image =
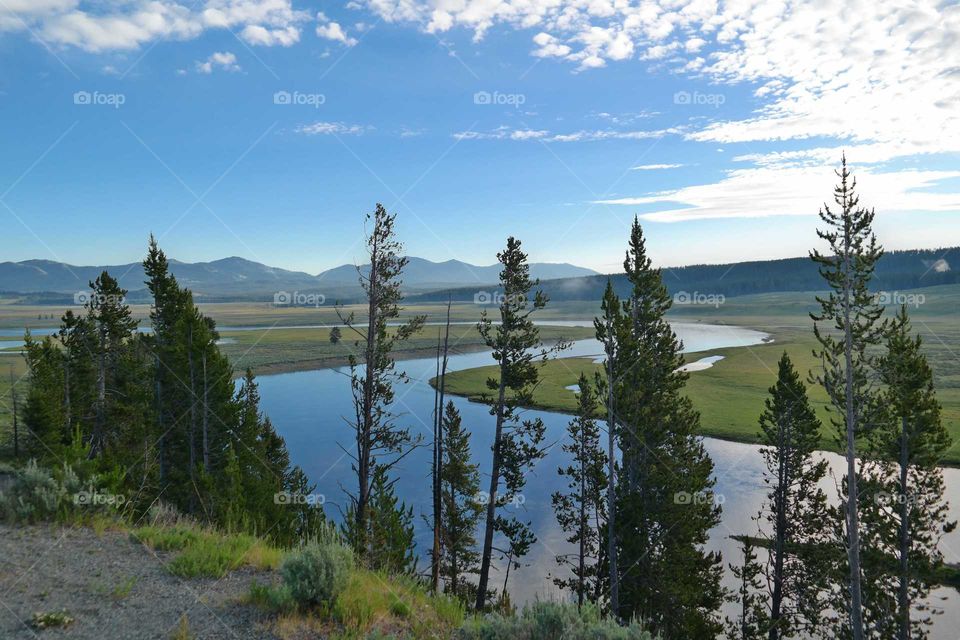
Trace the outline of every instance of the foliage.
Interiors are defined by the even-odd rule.
[[[769,608],[769,637],[774,640],[812,634],[821,624],[825,606],[821,597],[822,586],[828,579],[824,558],[811,550],[829,541],[830,534],[822,529],[824,514],[828,512],[827,497],[819,485],[826,475],[827,463],[815,453],[819,443],[820,423],[810,405],[806,389],[788,354],[784,352],[778,364],[778,380],[771,388],[759,421],[764,446],[761,450],[765,465],[764,480],[769,492],[760,514],[770,532],[770,551],[766,568],[766,601]],[[741,592],[741,602],[746,609],[745,601],[757,596]],[[743,553],[753,552],[745,547]],[[744,572],[748,569],[745,557]]]
[[[359,278],[367,300],[367,316],[365,328],[356,322],[352,313],[341,319],[344,326],[356,336],[355,347],[362,355],[362,361],[352,354],[349,359],[351,387],[356,415],[351,425],[355,435],[356,449],[351,455],[358,482],[357,493],[350,497],[349,513],[354,522],[349,524],[350,541],[359,556],[364,557],[377,549],[369,536],[376,525],[370,521],[374,487],[377,482],[386,483],[386,473],[416,442],[409,429],[397,426],[390,408],[394,399],[394,382],[407,382],[406,373],[395,371],[393,351],[423,327],[424,316],[417,316],[397,326],[391,326],[400,315],[402,273],[408,259],[402,256],[403,246],[396,238],[394,230],[395,216],[378,203],[374,212],[366,217],[373,225],[366,242],[370,266],[365,276],[361,270]]]
[[[575,593],[580,606],[586,599],[599,604],[606,581],[601,571],[605,544],[602,535],[606,514],[605,493],[607,486],[607,457],[600,443],[600,428],[596,421],[599,405],[596,391],[585,375],[581,374],[578,384],[579,388],[577,416],[568,425],[568,440],[562,447],[572,458],[571,464],[558,470],[559,475],[568,480],[566,493],[559,491],[553,494],[552,501],[559,526],[568,534],[567,541],[576,546],[577,552],[557,556],[557,563],[573,570],[573,577],[554,577],[554,583]]]
[[[873,371],[875,359],[869,348],[879,343],[883,329],[880,319],[883,309],[868,286],[883,252],[872,230],[874,212],[861,207],[856,192],[856,182],[847,168],[845,156],[838,174],[840,182],[834,189],[834,200],[839,209],[835,211],[825,204],[819,215],[826,229],[817,229],[818,237],[829,245],[829,253],[811,252],[811,256],[830,291],[825,297],[818,296],[819,312],[811,314],[819,347],[816,354],[821,361],[821,369],[811,378],[826,389],[835,413],[832,421],[837,431],[838,443],[845,453],[847,465],[846,476],[842,485],[842,505],[835,513],[847,551],[848,585],[836,588],[832,605],[834,610],[848,613],[848,620],[839,620],[836,634],[860,640],[864,637],[862,590],[862,579],[857,458],[857,439],[867,434],[880,420]]]
[[[502,551],[507,558],[506,577],[516,557],[522,556],[536,539],[528,524],[498,512],[513,501],[524,487],[530,468],[544,455],[541,447],[545,428],[541,419],[521,419],[518,409],[529,397],[538,380],[538,366],[551,355],[567,347],[563,340],[551,348],[545,348],[531,316],[546,306],[548,299],[538,290],[530,300],[530,291],[539,284],[530,278],[527,255],[522,251],[520,241],[510,236],[505,249],[497,257],[502,266],[500,276],[501,296],[497,324],[483,311],[477,328],[498,364],[498,377],[487,380],[488,389],[496,393],[491,411],[495,418],[492,469],[490,478],[476,607],[483,610],[487,595],[493,548],[494,533],[499,533],[506,538],[509,549]]]
[[[475,533],[483,506],[477,499],[480,485],[479,465],[471,462],[470,433],[463,427],[461,417],[453,402],[449,402],[445,409],[442,422],[443,445],[443,463],[441,467],[441,555],[440,572],[446,583],[448,592],[466,600],[475,595],[472,582],[466,578],[477,573],[479,556],[475,548],[476,542]]]
[[[719,523],[721,509],[713,494],[713,464],[698,434],[700,418],[683,392],[688,375],[683,369],[682,347],[664,315],[672,304],[659,270],[652,268],[639,222],[634,220],[624,267],[634,287],[613,327],[617,355],[613,366],[614,422],[618,444],[622,452],[622,470],[618,477],[616,519],[620,582],[620,618],[641,618],[666,639],[715,636],[722,629],[716,613],[725,595],[720,583],[722,568],[720,553],[704,550],[709,531]]]
[[[612,619],[602,617],[597,606],[589,603],[578,609],[576,605],[545,602],[537,602],[524,609],[520,615],[489,614],[470,618],[456,634],[458,640],[551,640],[557,638],[568,640],[652,640],[652,636],[636,621],[622,626]]]
[[[864,463],[861,495],[864,553],[864,615],[868,633],[873,637],[927,638],[938,608],[923,606],[945,561],[937,546],[944,534],[953,530],[957,522],[949,520],[949,507],[944,497],[945,487],[942,469],[938,466],[952,441],[941,421],[941,408],[934,389],[932,371],[922,351],[922,339],[913,335],[905,306],[900,310],[886,338],[885,351],[877,364],[884,387],[882,397],[885,420],[870,433],[868,448],[871,457]]]
[[[351,549],[341,544],[331,543],[324,544],[310,543],[286,558],[279,569],[284,583],[294,601],[301,607],[309,607],[319,605],[330,605],[345,588],[350,574],[354,567],[354,557]]]

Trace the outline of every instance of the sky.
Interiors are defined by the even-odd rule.
[[[569,262],[609,273],[620,270],[630,222],[640,216],[655,264],[667,266],[800,256],[816,245],[817,211],[831,195],[842,152],[858,178],[861,203],[877,210],[876,232],[887,249],[960,246],[960,5],[948,2],[881,0],[833,2],[666,0],[353,0],[343,3],[290,0],[0,0],[0,261],[47,259],[82,265],[126,263],[142,259],[151,232],[171,258],[192,262],[234,256],[310,273],[363,259],[364,215],[380,202],[398,215],[397,230],[410,255],[491,265],[510,234],[519,238],[534,261]]]

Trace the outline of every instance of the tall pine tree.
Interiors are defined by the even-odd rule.
[[[725,595],[720,583],[722,560],[718,553],[704,551],[710,529],[719,524],[721,508],[713,495],[713,464],[698,434],[700,417],[683,391],[688,375],[683,370],[682,345],[664,317],[672,302],[658,269],[654,269],[647,255],[640,221],[634,220],[624,267],[632,288],[630,298],[624,302],[625,329],[617,333],[617,356],[614,382],[617,430],[622,454],[622,472],[618,479],[617,523],[620,567],[620,617],[641,619],[666,639],[712,637],[723,629],[717,612]]]

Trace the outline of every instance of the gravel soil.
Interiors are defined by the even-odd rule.
[[[72,638],[78,640],[125,639],[170,639],[177,631],[181,616],[186,615],[192,637],[198,639],[250,640],[273,639],[270,621],[254,607],[239,602],[259,573],[246,568],[232,572],[221,579],[180,579],[165,572],[164,565],[173,555],[157,554],[120,532],[107,531],[98,535],[92,529],[45,526],[11,527],[0,524],[0,636],[3,640]],[[75,620],[65,628],[35,629],[32,623],[34,613],[47,613],[64,611]],[[265,574],[259,574],[260,583],[268,580]]]

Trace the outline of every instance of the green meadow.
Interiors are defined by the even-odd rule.
[[[671,319],[675,321],[736,325],[765,331],[773,338],[772,342],[746,347],[724,348],[686,354],[686,362],[691,363],[708,356],[724,356],[710,368],[690,373],[686,391],[700,414],[703,435],[744,442],[758,442],[758,420],[770,387],[776,379],[777,361],[785,350],[799,370],[808,373],[819,365],[812,352],[816,346],[808,313],[817,307],[811,293],[785,293],[730,298],[718,307],[676,307]],[[943,421],[953,435],[954,443],[943,463],[960,467],[960,299],[960,286],[948,286],[916,290],[925,296],[923,303],[910,310],[915,330],[924,336],[926,354],[934,370],[939,400],[943,404]],[[566,387],[575,385],[582,371],[591,377],[603,369],[590,358],[560,358],[547,363],[541,367],[541,380],[533,393],[531,407],[569,413],[576,408],[576,393]],[[496,367],[489,366],[447,374],[446,387],[449,392],[478,401],[487,400],[486,379],[497,377]],[[808,391],[823,424],[822,447],[828,450],[837,450],[825,393],[819,386],[810,385]]]

